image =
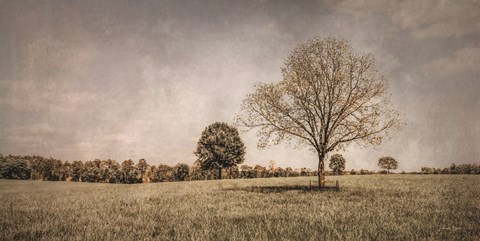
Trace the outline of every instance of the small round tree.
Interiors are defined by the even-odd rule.
[[[378,166],[383,169],[386,169],[388,175],[390,172],[390,170],[394,170],[398,168],[398,162],[393,158],[389,156],[385,156],[387,157],[381,157],[378,162]]]
[[[198,158],[198,162],[203,170],[218,170],[218,179],[221,179],[222,169],[236,166],[244,161],[245,149],[244,144],[239,135],[238,129],[223,122],[217,122],[205,128],[198,142],[196,151],[194,153]]]
[[[329,167],[331,168],[334,173],[334,174],[341,175],[345,169],[345,164],[346,162],[342,155],[338,154],[334,154],[336,155],[331,156],[330,161]]]

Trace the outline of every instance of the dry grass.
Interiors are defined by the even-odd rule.
[[[0,240],[147,240],[151,239],[164,240],[420,240],[480,240],[480,176],[427,175],[375,175],[371,176],[354,176],[328,177],[327,180],[340,180],[342,191],[307,191],[305,187],[314,177],[205,181],[127,185],[0,180]]]

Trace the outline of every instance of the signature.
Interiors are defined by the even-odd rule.
[[[461,228],[460,227],[456,227],[452,226],[453,227],[443,227],[439,229],[442,230],[447,230],[452,231],[461,230]]]

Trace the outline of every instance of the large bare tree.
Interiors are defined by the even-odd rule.
[[[323,39],[315,38],[294,49],[285,62],[285,66],[282,70],[283,80],[276,83],[257,83],[255,93],[248,94],[241,107],[241,111],[236,117],[236,124],[249,130],[256,127],[259,140],[258,147],[263,148],[271,144],[278,144],[282,142],[295,143],[299,147],[307,146],[318,155],[318,176],[319,186],[324,186],[325,180],[324,161],[326,156],[330,151],[344,149],[349,143],[356,143],[362,146],[370,145],[379,145],[384,137],[388,135],[392,130],[399,130],[403,126],[402,115],[391,107],[389,99],[388,86],[388,80],[381,74],[372,57],[368,55],[355,53],[347,41],[342,39],[329,38]]]

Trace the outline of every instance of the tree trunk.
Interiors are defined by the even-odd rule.
[[[319,187],[324,187],[325,185],[325,177],[324,164],[324,160],[325,154],[321,154],[319,151],[318,156],[319,160],[318,167],[318,179]]]
[[[222,169],[223,168],[219,167],[218,172],[218,178],[220,181],[222,174]]]

